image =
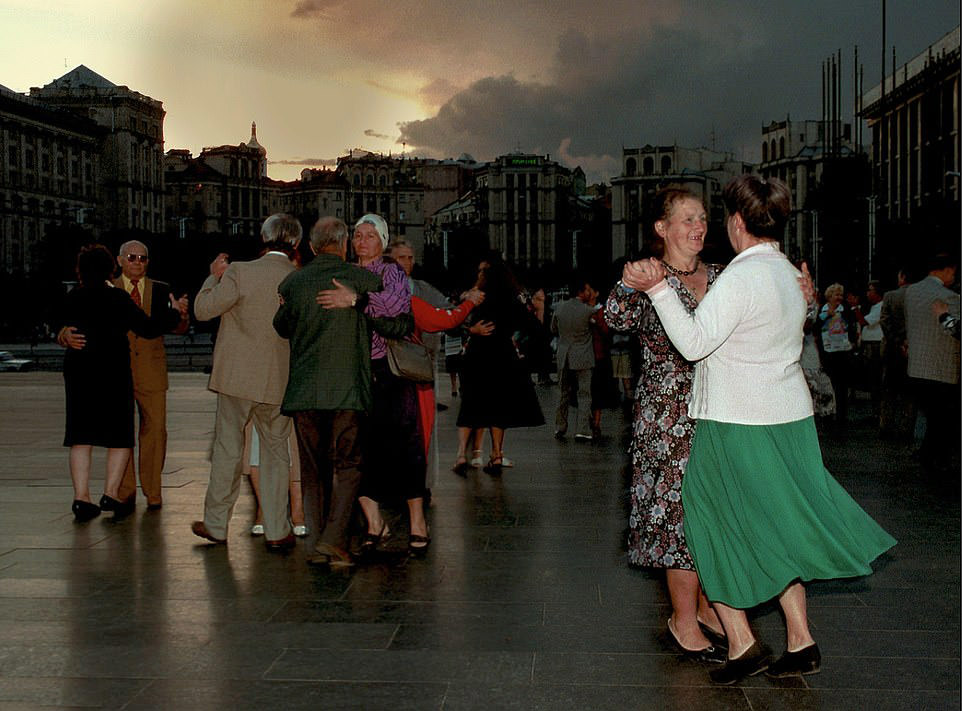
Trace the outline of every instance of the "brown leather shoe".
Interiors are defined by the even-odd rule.
[[[208,530],[204,522],[202,521],[194,521],[191,526],[191,531],[197,536],[217,544],[226,544],[226,539],[220,539],[213,536]]]
[[[318,543],[315,547],[315,553],[308,558],[308,562],[315,565],[324,563],[328,565],[332,568],[346,568],[353,567],[355,563],[349,552],[333,544],[323,543]]]
[[[276,540],[265,540],[265,544],[268,550],[273,551],[285,551],[294,547],[296,543],[296,539],[292,532],[290,533],[282,539]]]
[[[158,497],[157,499],[152,498],[148,498],[147,505],[146,507],[148,511],[153,511],[160,510],[163,505],[162,499]]]

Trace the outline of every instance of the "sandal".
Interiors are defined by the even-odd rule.
[[[492,476],[500,476],[502,473],[503,464],[501,456],[492,456],[483,468],[484,472]]]
[[[472,458],[470,461],[470,466],[474,468],[481,468],[482,464],[482,450],[478,449],[472,451]]]
[[[409,541],[408,546],[409,552],[413,555],[423,555],[427,550],[431,539],[428,535],[423,536],[415,534],[409,534]]]
[[[360,544],[360,554],[363,555],[369,554],[375,551],[377,547],[390,537],[390,531],[386,521],[384,521],[379,534],[375,534],[368,532],[365,533]]]

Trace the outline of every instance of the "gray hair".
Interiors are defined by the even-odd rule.
[[[320,218],[311,229],[310,235],[311,247],[315,253],[319,253],[330,247],[345,248],[348,237],[348,227],[341,219],[329,216]]]
[[[268,217],[264,222],[261,229],[261,235],[263,242],[283,242],[296,247],[301,240],[303,232],[299,221],[291,215],[284,213],[275,213]]]
[[[144,250],[145,254],[149,256],[149,251],[146,245],[142,242],[138,240],[128,240],[120,246],[118,252],[118,256],[125,255],[132,246],[137,245],[141,246]]]
[[[392,253],[395,248],[407,248],[413,250],[413,246],[407,240],[401,239],[396,239],[391,242],[387,249],[388,253]]]

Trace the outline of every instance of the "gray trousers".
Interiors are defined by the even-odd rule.
[[[591,420],[591,383],[592,369],[586,369],[572,370],[564,367],[559,377],[560,385],[560,397],[555,420],[556,431],[563,433],[568,431],[568,412],[572,394],[576,391],[578,415],[576,422],[575,433],[592,435]]]
[[[288,448],[291,420],[280,413],[280,405],[262,403],[218,393],[210,478],[204,506],[204,523],[213,537],[227,539],[228,524],[239,494],[243,464],[244,428],[249,420],[253,420],[260,437],[260,500],[267,540],[280,540],[291,534],[289,518],[289,480],[290,458]]]

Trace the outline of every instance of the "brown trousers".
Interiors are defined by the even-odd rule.
[[[310,410],[293,413],[301,470],[301,484],[304,501],[305,522],[310,533],[308,545],[312,546],[318,542],[333,545],[348,550],[348,528],[354,503],[361,483],[360,413],[352,410],[323,411]]]

